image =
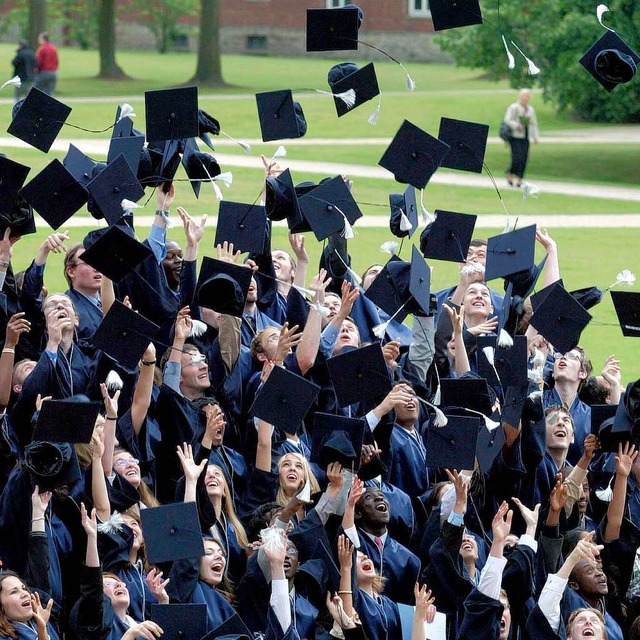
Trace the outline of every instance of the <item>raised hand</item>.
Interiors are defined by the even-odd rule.
[[[313,278],[309,286],[310,289],[316,293],[313,298],[313,302],[324,304],[326,290],[332,279],[328,277],[325,269],[321,269],[319,273],[315,276]]]
[[[623,444],[621,442],[618,446],[618,453],[615,457],[616,474],[626,477],[630,475],[633,465],[638,455],[638,451],[634,445],[628,442]]]
[[[344,482],[345,470],[339,462],[333,462],[328,465],[326,472],[327,478],[331,486],[339,490],[343,486]]]
[[[467,328],[467,330],[471,335],[477,336],[482,334],[494,332],[497,328],[498,324],[498,317],[493,317],[480,324],[470,328]]]
[[[347,500],[347,504],[350,508],[354,508],[357,503],[360,499],[364,491],[364,482],[359,478],[356,475],[353,480],[353,483]]]
[[[261,159],[264,167],[265,178],[270,177],[276,177],[280,175],[283,171],[281,165],[275,160],[271,160],[267,159],[265,155],[261,155]]]
[[[342,629],[356,629],[356,624],[353,618],[349,617],[344,610],[344,606],[341,598],[335,593],[332,597],[329,591],[327,593],[326,606],[334,622]]]
[[[184,343],[189,336],[192,328],[192,321],[189,313],[191,309],[187,306],[181,309],[178,313],[175,324],[174,339],[176,339],[180,342]]]
[[[468,489],[469,481],[465,476],[455,470],[444,469],[450,481],[453,483],[456,495],[456,506],[466,509],[468,494]]]
[[[464,325],[464,305],[460,305],[459,310],[454,307],[444,304],[443,306],[451,320],[454,332],[457,335],[461,335],[463,331]]]
[[[111,398],[105,383],[100,383],[100,389],[104,404],[107,417],[113,418],[118,416],[118,403],[121,391],[122,390],[117,390]]]
[[[416,582],[414,589],[414,595],[416,603],[415,608],[415,614],[417,618],[431,624],[435,620],[436,608],[434,604],[435,599],[431,594],[431,590],[428,590],[426,584],[421,586]]]
[[[207,218],[207,214],[202,215],[199,223],[194,220],[184,208],[179,206],[177,210],[183,224],[186,242],[188,247],[193,247],[197,246],[204,236]]]
[[[233,243],[229,243],[225,241],[221,244],[216,245],[216,254],[217,259],[223,261],[232,263],[236,264],[241,254],[239,250],[234,252],[234,247]]]
[[[387,365],[388,366],[394,369],[397,367],[397,359],[400,354],[400,342],[396,340],[392,340],[385,344],[382,348],[383,356]]]
[[[169,578],[162,580],[163,572],[154,567],[147,574],[145,580],[151,592],[156,598],[160,604],[169,604],[169,597],[166,591],[166,586],[171,582]]]
[[[305,249],[305,236],[299,234],[295,234],[289,233],[289,237],[288,235],[290,245],[296,257],[298,264],[302,263],[303,264],[309,262],[309,257]]]
[[[90,515],[88,513],[84,504],[85,503],[81,503],[81,520],[82,526],[88,537],[92,537],[97,538],[97,519],[96,510],[97,509],[93,508]]]
[[[207,459],[202,460],[200,464],[196,464],[193,455],[192,445],[185,442],[182,447],[178,446],[177,449],[177,454],[181,464],[185,477],[186,482],[195,484],[198,478],[206,466],[207,464]]]
[[[341,534],[338,538],[337,545],[339,563],[341,571],[351,571],[353,560],[353,545],[346,535]]]
[[[536,239],[543,247],[547,253],[557,252],[557,245],[555,241],[551,237],[548,233],[547,228],[538,228],[536,231]]]
[[[342,284],[341,291],[341,307],[336,316],[341,324],[343,320],[350,316],[354,303],[360,294],[359,290],[351,285],[351,283],[345,280]]]
[[[281,363],[294,346],[298,345],[302,338],[302,333],[295,334],[299,329],[298,324],[289,329],[288,322],[285,322],[280,332],[276,354],[274,361],[277,363]]]
[[[175,186],[173,183],[169,183],[169,188],[165,191],[165,182],[159,186],[161,187],[156,191],[156,200],[157,210],[162,211],[168,211],[173,203],[175,196]]]
[[[46,626],[50,618],[52,609],[54,602],[52,598],[50,598],[45,608],[43,607],[41,601],[38,591],[31,594],[31,605],[34,619],[36,622],[37,627],[39,631],[46,631]]]
[[[121,640],[135,640],[142,637],[145,640],[155,640],[163,635],[164,632],[162,628],[154,622],[148,620],[139,623],[132,626],[126,631]]]
[[[562,474],[558,473],[556,476],[556,483],[550,495],[550,509],[553,511],[560,512],[564,507],[567,501],[568,495],[567,487],[563,483]]]
[[[494,517],[492,522],[493,542],[495,544],[504,546],[505,540],[510,533],[513,514],[513,511],[509,510],[508,504],[505,500],[500,506]]]
[[[19,341],[21,334],[30,332],[31,324],[25,317],[25,312],[20,312],[11,316],[7,325],[6,329],[5,348],[15,348],[15,347]]]
[[[537,527],[539,516],[540,504],[536,504],[533,510],[532,510],[527,507],[516,497],[512,497],[512,499],[517,506],[525,522],[527,533],[530,535],[535,536],[535,532]]]
[[[31,495],[32,513],[32,519],[44,517],[45,514],[52,496],[52,492],[48,491],[40,493],[38,485],[36,485]]]

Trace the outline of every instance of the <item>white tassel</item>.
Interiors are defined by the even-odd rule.
[[[230,172],[223,172],[213,178],[214,181],[221,182],[227,188],[231,186],[233,182],[233,174]]]
[[[507,55],[508,61],[508,69],[512,70],[513,69],[515,68],[515,59],[513,55],[510,51],[509,49],[504,35],[502,35],[502,39],[505,50]]]
[[[495,354],[495,350],[492,346],[487,346],[482,349],[483,352],[487,360],[491,366],[494,366],[495,362],[494,358]]]
[[[500,347],[506,349],[513,347],[513,339],[510,335],[505,329],[501,329],[499,333],[497,344]]]
[[[613,475],[608,485],[605,489],[596,490],[595,493],[598,499],[604,502],[611,502],[613,498],[613,493],[612,484],[614,479]]]
[[[335,98],[341,99],[350,110],[355,104],[356,100],[356,94],[355,90],[351,89],[341,93],[335,94],[334,93],[316,89],[315,92],[325,95],[329,95]]]
[[[408,72],[406,75],[406,84],[407,90],[413,92],[416,88],[416,84],[409,74]]]
[[[305,295],[307,295],[313,297],[315,294],[315,292],[307,288],[294,284],[293,283],[293,287],[300,292]]]
[[[353,228],[346,217],[347,216],[343,216],[344,222],[344,227],[340,235],[346,239],[351,239],[355,237],[355,232]]]
[[[122,389],[124,385],[123,381],[117,372],[111,369],[108,374],[105,383],[106,387],[109,392],[114,392]]]
[[[361,277],[353,270],[349,266],[343,259],[340,255],[336,248],[334,252],[345,267],[347,271],[351,276],[354,282],[357,286],[361,285],[362,281]]]
[[[447,425],[448,421],[447,417],[441,409],[434,404],[427,401],[422,398],[418,397],[418,400],[423,404],[433,409],[435,413],[435,417],[433,423],[435,427],[443,427]]]
[[[543,367],[546,361],[546,356],[541,350],[536,347],[533,354],[532,363],[533,368],[539,369]]]
[[[437,218],[436,214],[431,214],[426,208],[423,201],[424,190],[420,190],[420,199],[421,215],[423,223],[430,224],[434,222]]]
[[[189,333],[189,337],[199,337],[205,334],[207,330],[207,325],[203,322],[196,319],[191,319],[191,328]]]
[[[117,122],[118,124],[122,120],[127,117],[131,118],[136,117],[133,107],[127,103],[123,103],[122,107],[121,105],[120,115]]]
[[[602,20],[604,14],[610,11],[607,6],[603,4],[599,4],[596,11],[598,21],[602,27],[610,31],[615,33],[615,31],[604,24]]]
[[[507,213],[505,221],[505,225],[502,232],[503,234],[509,232],[510,230],[510,218],[508,213]]]
[[[436,406],[441,404],[441,387],[439,381],[437,386],[436,391],[434,395],[433,402]]]
[[[384,322],[373,327],[372,332],[377,339],[382,339],[384,336],[390,323],[390,320]]]
[[[216,197],[219,201],[223,201],[223,195],[221,190],[216,183],[212,181],[212,183]]]
[[[626,268],[620,272],[616,275],[616,280],[613,284],[608,287],[608,289],[618,285],[631,286],[636,282],[636,275]]]
[[[531,75],[538,75],[540,72],[540,70],[531,59],[527,58],[526,58],[528,66],[528,74]]]
[[[279,158],[284,157],[287,155],[287,151],[285,147],[283,145],[279,145],[275,153],[273,154],[272,159],[276,159]]]
[[[380,113],[380,109],[381,107],[380,102],[379,102],[375,109],[369,117],[368,120],[368,124],[375,126],[377,123],[378,118]]]
[[[99,523],[97,527],[98,531],[99,532],[108,534],[117,532],[121,532],[125,523],[123,518],[121,514],[117,511],[113,511],[113,512],[107,521]]]
[[[535,384],[540,384],[542,381],[542,370],[538,368],[533,369],[529,369],[527,373],[527,378]]]
[[[245,141],[239,140],[234,138],[225,132],[221,130],[220,133],[237,144],[243,149],[246,154],[250,154],[251,152],[251,146]]]
[[[484,275],[485,271],[485,267],[482,263],[474,261],[470,261],[463,266],[461,270],[461,274],[467,276],[478,274]]]
[[[538,186],[532,183],[526,182],[522,183],[522,187],[523,201],[528,197],[532,197],[533,198],[538,199],[540,192],[540,190]]]
[[[391,241],[386,241],[380,246],[380,250],[392,256],[396,254],[399,246],[398,242],[390,240]]]
[[[310,308],[316,311],[323,317],[328,317],[330,314],[330,309],[327,307],[323,305],[318,302],[314,302],[314,303],[309,302],[308,305],[309,303]]]
[[[17,88],[20,88],[22,84],[21,81],[20,77],[17,75],[12,78],[4,83],[0,86],[0,90],[8,86],[13,86]]]
[[[494,431],[496,428],[500,426],[500,422],[495,421],[490,418],[491,417],[485,416],[484,415],[484,420],[486,428],[490,431]]]
[[[406,215],[404,211],[401,211],[400,224],[400,230],[403,231],[411,231],[413,227],[410,221]]]
[[[140,205],[132,201],[127,199],[123,199],[121,202],[121,207],[124,212],[128,212],[134,210],[132,209],[144,208]]]
[[[301,501],[307,503],[311,502],[311,486],[309,480],[307,479],[304,485],[300,491],[296,494],[296,498]]]

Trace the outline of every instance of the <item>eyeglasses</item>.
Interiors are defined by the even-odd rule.
[[[576,361],[581,361],[581,357],[580,354],[571,351],[566,353],[555,352],[553,356],[554,360],[559,360],[563,358]]]
[[[107,578],[103,579],[103,587],[107,587],[116,588],[114,587],[121,586],[126,587],[126,583],[110,578]]]
[[[208,360],[207,357],[201,354],[197,354],[199,355],[194,355],[191,357],[191,361],[189,362],[185,365],[183,365],[183,368],[189,366],[196,365],[196,366],[202,363],[206,365],[208,364]]]
[[[114,468],[121,468],[131,464],[135,465],[139,465],[139,460],[135,458],[129,458],[127,459],[121,458],[119,459],[113,463]]]

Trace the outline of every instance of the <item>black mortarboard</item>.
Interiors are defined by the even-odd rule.
[[[537,294],[531,298],[535,310],[530,320],[530,324],[545,338],[552,344],[556,351],[566,353],[578,345],[582,331],[593,317],[557,282],[542,290],[546,296],[541,304],[536,305],[533,302]],[[549,289],[548,293],[544,289]]]
[[[359,469],[362,446],[364,438],[365,421],[361,419],[356,419],[332,414],[316,413],[314,417],[314,425],[312,434],[310,462],[318,463],[323,470],[332,462],[339,462],[344,468],[355,472]]]
[[[95,178],[88,184],[87,188],[99,209],[109,224],[114,225],[125,214],[122,205],[123,198],[135,202],[144,195],[144,190],[129,166],[124,156],[122,154],[108,164],[106,168],[99,172]]]
[[[220,134],[220,122],[202,109],[198,109],[198,134],[201,140],[203,140],[211,150],[215,150],[213,144],[211,141],[209,134],[218,135]]]
[[[322,240],[337,232],[341,232],[345,226],[345,217],[352,226],[362,215],[359,208],[342,176],[336,177],[320,185],[299,199],[299,205],[302,213],[310,225],[317,239]]]
[[[300,565],[295,576],[295,584],[296,592],[302,593],[316,608],[321,608],[326,599],[327,591],[335,592],[339,588],[340,572],[331,553],[320,538],[316,544],[311,557]],[[299,547],[296,539],[296,546]]]
[[[528,397],[528,381],[526,384],[507,386],[504,390],[504,398],[501,408],[501,422],[514,428],[517,428],[523,416],[527,403],[531,403]]]
[[[351,8],[327,9],[307,9],[306,38],[306,51],[358,50],[358,31],[361,21],[360,10],[356,7]]]
[[[611,289],[611,296],[615,310],[623,335],[627,337],[640,337],[640,292],[615,291]]]
[[[20,194],[42,217],[53,229],[57,229],[87,203],[87,191],[63,165],[58,159],[54,159],[21,190]]]
[[[51,491],[62,486],[72,487],[82,479],[79,463],[74,447],[71,443],[63,442],[34,441],[25,447],[23,465],[30,473],[32,486],[38,485],[40,492]]]
[[[440,165],[444,156],[449,151],[449,146],[425,132],[410,122],[405,120],[380,160],[378,164],[393,173],[396,181],[413,185],[416,189],[424,189],[429,180]]]
[[[291,90],[286,90],[257,93],[256,99],[262,138],[263,142],[285,139],[296,139],[305,136],[307,125],[300,103],[294,101]]]
[[[635,381],[628,383],[624,393],[620,401],[612,430],[615,433],[625,431],[632,431],[632,439],[638,440],[640,435],[639,431],[640,427],[640,380]]]
[[[481,417],[456,416],[447,414],[448,422],[444,427],[437,427],[432,424],[428,427],[426,434],[426,466],[434,468],[460,469],[474,469],[478,436],[481,425]]]
[[[265,237],[268,233],[268,225],[264,205],[238,203],[224,200],[220,202],[217,222],[216,226],[215,245],[221,244],[225,241],[233,243],[235,251],[263,254],[265,243]]]
[[[487,474],[492,466],[493,462],[502,449],[506,439],[503,426],[499,424],[490,428],[485,424],[480,426],[476,448],[476,455],[481,472]]]
[[[504,389],[509,386],[526,384],[528,367],[528,355],[527,340],[525,336],[517,335],[513,337],[513,345],[507,349],[496,345],[496,336],[478,336],[478,349],[481,350],[485,347],[492,347],[494,351],[493,355],[494,363],[493,368],[486,357],[479,358],[478,365],[478,374],[490,381],[497,375],[499,380],[495,381]]]
[[[207,634],[207,608],[205,604],[188,604],[151,604],[151,620],[160,626],[163,631],[162,640],[201,640]]]
[[[118,282],[127,275],[144,260],[153,255],[152,251],[145,245],[137,241],[133,236],[115,224],[104,232],[99,234],[97,238],[90,245],[85,241],[86,250],[82,255],[82,260],[113,281]]]
[[[425,258],[430,258],[461,263],[466,261],[468,251],[477,218],[476,215],[435,210],[436,219],[424,229],[420,237],[420,248]]]
[[[489,130],[489,125],[441,117],[438,139],[450,146],[441,163],[442,167],[477,173],[482,172]]]
[[[454,28],[482,24],[482,15],[479,3],[479,0],[430,0],[429,7],[434,30],[439,31]]]
[[[266,178],[265,187],[265,209],[267,217],[273,221],[278,221],[290,218],[294,219],[301,215],[298,203],[297,196],[290,171],[287,167],[279,176],[270,176]]]
[[[133,174],[137,175],[138,168],[140,161],[141,151],[144,145],[145,139],[141,136],[130,136],[126,137],[111,138],[107,158],[107,163],[114,161],[118,156],[122,154]]]
[[[98,402],[81,402],[74,399],[65,399],[63,400],[45,400],[39,413],[34,431],[32,440],[38,441],[81,443],[90,443],[97,416],[102,404]]]
[[[113,127],[111,133],[111,138],[134,136],[133,120],[127,116],[121,119],[122,107],[118,104],[116,111]]]
[[[488,387],[486,379],[477,377],[460,377],[458,378],[445,378],[441,379],[441,400],[440,407],[444,410],[448,407],[462,407],[481,412],[485,416],[491,416],[493,400]]]
[[[150,91],[145,92],[146,139],[151,142],[158,142],[197,137],[199,132],[198,115],[198,90],[196,86],[182,88]]]
[[[487,253],[485,275],[485,282],[500,277],[504,277],[517,272],[528,270],[533,266],[534,260],[536,225],[532,225],[491,237],[487,241]]]
[[[251,410],[252,415],[289,433],[297,433],[304,418],[315,401],[320,390],[319,386],[281,367],[275,366],[271,372],[267,380],[258,393]]]
[[[254,636],[236,612],[231,617],[227,618],[224,622],[206,635],[202,640],[250,640]]]
[[[606,291],[595,286],[592,286],[571,291],[570,293],[585,309],[589,309],[601,302],[605,292]]]
[[[374,343],[365,347],[350,350],[328,359],[327,363],[339,406],[344,407],[359,401],[364,401],[386,395],[391,389],[391,382],[380,344]]]
[[[11,210],[15,206],[19,192],[23,185],[31,168],[16,162],[6,157],[0,157],[0,176],[3,176],[0,180],[0,212],[6,212]]]
[[[332,91],[338,117],[342,116],[368,101],[372,99],[380,94],[374,64],[370,63],[360,69],[352,67],[353,63],[342,63],[333,67],[329,72],[328,81]],[[336,94],[344,93],[349,90],[355,91],[355,103],[350,108],[341,98],[335,97]],[[348,71],[348,75],[343,75],[343,71]]]
[[[182,156],[182,164],[190,180],[190,184],[197,199],[198,199],[202,181],[209,182],[215,177],[221,173],[221,169],[215,158],[211,154],[200,151],[196,142],[193,138],[186,141],[184,152]]]
[[[40,90],[34,87],[30,91],[15,115],[9,127],[7,132],[34,147],[46,153],[50,150],[51,147],[72,109],[66,105]]]
[[[63,165],[72,176],[82,185],[86,188],[93,176],[93,172],[96,165],[94,161],[72,144],[70,144],[66,155],[63,161]]]
[[[637,53],[622,40],[617,33],[607,30],[605,34],[585,53],[579,61],[592,76],[606,91],[610,92],[618,85],[631,81],[635,75],[640,58]]]
[[[253,273],[250,268],[211,258],[204,256],[201,266],[196,291],[196,298],[199,305],[221,313],[241,317]]]
[[[624,413],[624,407],[620,408],[620,405],[600,404],[596,405],[591,405],[591,433],[596,435],[599,439],[600,447],[599,451],[606,452],[617,452],[619,444],[630,440],[631,435],[630,430],[622,429],[615,431],[613,429],[616,417],[619,413]],[[627,423],[623,426],[632,426]]]
[[[195,502],[175,503],[167,505],[144,509],[140,512],[145,543],[147,559],[152,564],[174,560],[198,558],[204,555],[204,547],[197,509]]]
[[[149,344],[155,337],[159,330],[159,326],[126,306],[116,299],[91,338],[92,344],[114,359],[124,368],[128,370],[134,370]]]
[[[400,238],[407,237],[411,238],[418,227],[418,212],[415,192],[415,188],[410,184],[405,190],[403,194],[389,194],[389,201],[391,209],[390,226],[390,230],[395,236]],[[407,230],[401,229],[403,213],[406,216],[405,225],[408,219],[411,228]]]

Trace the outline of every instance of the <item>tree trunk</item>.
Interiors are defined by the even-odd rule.
[[[198,53],[197,67],[195,75],[192,81],[202,85],[215,86],[225,85],[222,75],[219,42],[219,0],[200,0],[200,19]]]
[[[28,34],[28,40],[31,47],[35,50],[38,45],[38,37],[46,28],[46,0],[29,0]]]
[[[99,35],[98,33],[99,45],[100,69],[98,77],[108,79],[124,79],[128,77],[118,65],[115,58],[115,45],[116,41],[115,30],[115,0],[101,0],[100,4],[98,20],[99,20]]]

